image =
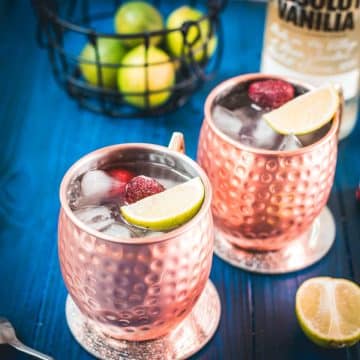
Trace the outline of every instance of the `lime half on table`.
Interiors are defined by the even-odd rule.
[[[318,277],[307,280],[303,283],[298,290],[296,296],[296,312],[299,323],[304,332],[310,340],[319,345],[324,347],[337,348],[354,345],[360,340],[360,287],[356,284],[348,280],[326,277]]]

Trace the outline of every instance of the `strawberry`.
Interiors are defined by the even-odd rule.
[[[287,82],[282,80],[270,79],[268,80],[257,81],[250,84],[248,91],[248,95],[251,100],[256,104],[264,108],[269,109],[275,109],[281,106],[287,102],[293,99],[295,95],[295,90],[293,86]]]
[[[165,190],[164,186],[154,179],[146,176],[141,175],[135,177],[126,185],[125,190],[125,199],[128,204],[133,203],[147,197],[163,191]]]

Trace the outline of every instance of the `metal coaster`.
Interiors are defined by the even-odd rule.
[[[138,342],[112,339],[97,331],[92,324],[80,311],[75,304],[70,296],[67,297],[66,306],[66,319],[71,332],[80,345],[91,354],[100,359],[107,360],[120,360],[124,359],[143,360],[163,360],[186,359],[200,350],[213,336],[218,326],[220,318],[221,310],[220,300],[216,288],[209,279],[202,294],[189,315],[173,330],[167,335],[161,338],[154,340]]]
[[[277,251],[265,252],[252,252],[233,246],[220,232],[215,232],[215,254],[232,265],[248,271],[267,274],[278,274],[291,272],[306,268],[324,257],[331,247],[335,239],[335,225],[333,217],[329,209],[325,207],[313,224],[309,231],[283,248]]]

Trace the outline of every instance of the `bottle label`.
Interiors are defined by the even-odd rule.
[[[360,49],[360,0],[273,0],[269,1],[267,24],[265,38],[265,48],[267,55],[280,64],[293,70],[302,73],[318,75],[330,75],[349,72],[359,67]]]

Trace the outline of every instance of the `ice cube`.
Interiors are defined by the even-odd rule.
[[[282,136],[274,131],[263,119],[254,119],[240,130],[239,135],[239,141],[246,145],[262,149],[275,149],[279,146],[281,142]]]
[[[303,146],[300,140],[294,135],[290,134],[290,135],[284,135],[282,141],[277,150],[284,151],[289,151],[298,149],[302,147],[304,147]]]
[[[114,181],[112,178],[103,171],[99,170],[91,170],[84,174],[81,183],[81,192],[84,197],[89,197],[94,198],[103,197],[109,194],[112,188]]]
[[[104,206],[88,206],[74,211],[74,213],[78,219],[88,225],[94,229],[98,231],[102,231],[111,225],[115,222],[115,220],[112,214],[111,210]]]
[[[281,142],[281,136],[272,129],[262,118],[264,111],[255,105],[246,103],[245,105],[231,110],[225,107],[218,105],[214,107],[213,112],[214,121],[223,132],[237,139],[237,140],[245,145],[257,148],[266,149],[274,149],[278,147]]]
[[[148,230],[144,228],[140,228],[135,226],[128,225],[130,226],[128,227],[131,233],[131,237],[134,238],[140,238],[145,237],[148,232]]]
[[[239,136],[239,141],[244,145],[252,147],[256,147],[256,139],[253,137],[249,135],[242,133],[240,133]]]
[[[238,116],[235,113],[228,109],[219,105],[218,105],[214,107],[212,114],[214,121],[221,130],[225,133],[231,135],[238,133],[242,127],[242,123]]]
[[[123,224],[117,222],[110,225],[110,226],[103,230],[103,232],[104,234],[112,236],[116,238],[129,238],[131,237],[131,233],[127,227]]]
[[[262,115],[264,114],[264,111],[260,108],[253,104],[248,104],[250,105],[243,106],[239,108],[232,111],[235,117],[236,116],[242,124],[242,127],[245,127],[252,126],[260,120]]]

